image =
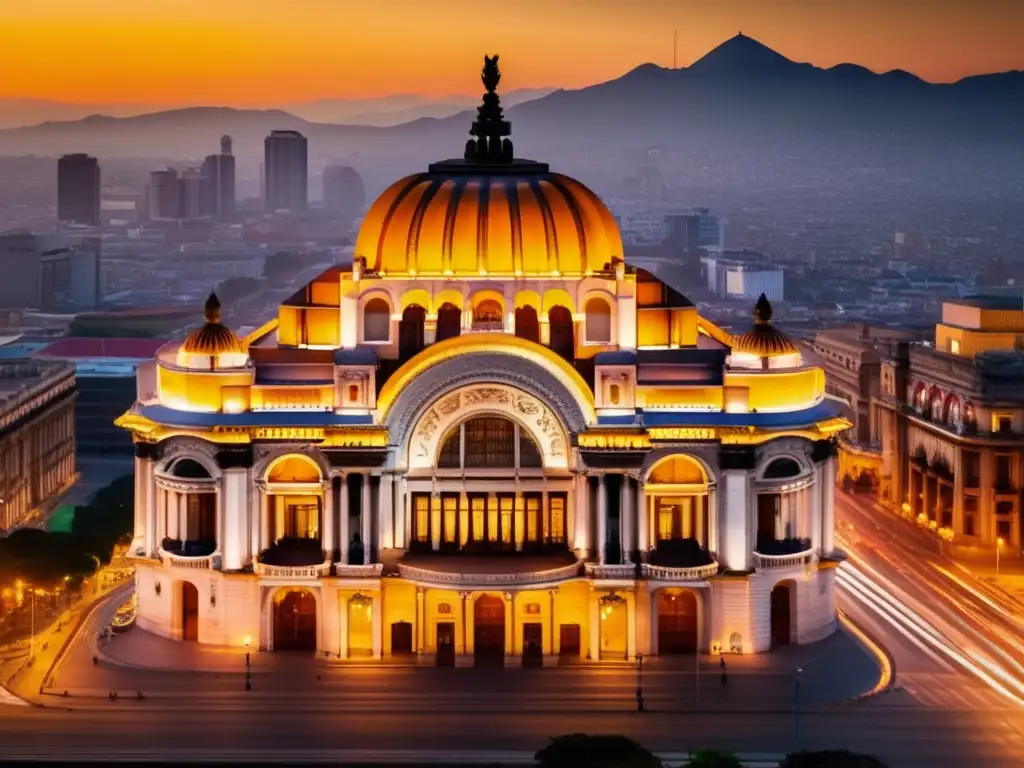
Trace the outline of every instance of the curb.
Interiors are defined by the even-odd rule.
[[[875,658],[880,668],[880,674],[879,681],[872,690],[858,695],[848,700],[849,704],[876,697],[895,688],[897,671],[895,661],[890,652],[875,638],[873,634],[861,626],[842,610],[837,608],[837,614],[841,623],[850,630],[854,636]]]

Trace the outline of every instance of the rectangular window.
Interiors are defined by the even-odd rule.
[[[678,500],[674,498],[666,497],[656,497],[656,514],[658,529],[658,540],[669,540],[674,538],[675,521],[676,521],[679,509]]]
[[[963,497],[963,534],[967,536],[976,536],[976,525],[978,505],[978,497],[968,496]]]
[[[977,488],[980,484],[980,455],[978,451],[963,450],[961,458],[964,480],[964,486],[968,488]]]
[[[457,494],[442,494],[442,524],[443,535],[442,540],[446,543],[451,544],[457,542],[457,527],[459,498]]]
[[[1003,540],[1003,547],[1011,540],[1010,539],[1012,528],[1012,524],[1010,520],[997,520],[997,536]]]
[[[471,528],[472,540],[478,542],[484,540],[485,532],[485,520],[487,496],[475,494],[469,496],[470,509],[471,513]]]
[[[551,526],[550,540],[554,543],[563,543],[566,541],[565,524],[567,497],[566,493],[554,493],[549,495],[549,506]]]
[[[1012,456],[1007,454],[997,454],[995,458],[996,462],[995,482],[997,491],[1013,490]]]
[[[540,536],[541,497],[535,494],[524,495],[526,518],[526,540],[530,542],[539,542]]]
[[[487,499],[487,540],[491,542],[498,540],[499,527],[498,524],[498,498],[490,495]]]
[[[992,432],[1000,434],[1012,434],[1012,417],[1010,414],[1002,413],[994,413],[992,417]]]
[[[413,503],[415,527],[414,537],[417,542],[430,542],[429,522],[430,514],[430,495],[425,493],[413,494],[412,503]]]
[[[515,495],[500,495],[498,499],[500,514],[500,539],[502,543],[510,545],[514,542],[513,535],[513,520],[515,499]]]

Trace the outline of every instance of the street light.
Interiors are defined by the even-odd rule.
[[[998,537],[996,544],[997,544],[996,551],[996,579],[999,580],[1000,570],[1000,554],[1001,548],[1004,542],[1003,537]]]
[[[803,668],[801,667],[796,669],[795,686],[795,727],[796,749],[798,752],[800,749],[800,685]]]
[[[245,691],[251,691],[250,666],[250,653],[251,637],[247,635],[244,639],[244,644],[246,649],[245,660],[246,673],[245,676]]]

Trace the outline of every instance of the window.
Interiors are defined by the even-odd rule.
[[[363,338],[367,342],[388,342],[390,338],[390,309],[388,303],[382,298],[373,298],[365,304],[364,311]]]
[[[413,495],[413,502],[415,529],[415,541],[425,543],[430,541],[430,532],[429,528],[430,514],[430,494],[421,493]]]
[[[1012,524],[1010,520],[997,520],[997,537],[1002,538],[1004,546],[1010,539],[1012,528]]]
[[[437,318],[436,341],[442,341],[446,339],[459,336],[461,332],[462,313],[460,309],[450,302],[445,302],[438,311]]]
[[[520,429],[519,432],[519,466],[522,468],[538,468],[542,467],[542,461],[539,449],[536,444],[526,432]]]
[[[978,508],[978,497],[968,496],[963,497],[963,534],[967,536],[976,536],[976,528]]]
[[[620,389],[619,385],[613,384],[609,386],[609,399],[610,403],[614,405],[618,405],[620,401]]]
[[[599,298],[592,298],[585,304],[586,324],[586,340],[591,343],[611,343],[611,311],[607,302]]]
[[[777,458],[771,462],[765,470],[763,476],[764,479],[784,479],[798,477],[801,473],[801,467],[796,461],[790,458]]]
[[[470,521],[472,540],[479,542],[484,540],[486,528],[485,520],[487,499],[486,495],[477,494],[469,495],[470,510],[471,514]]]
[[[445,439],[442,444],[437,463],[438,468],[453,469],[457,469],[461,467],[461,426],[454,428]]]
[[[949,350],[951,354],[955,355],[959,355],[961,347],[959,339],[949,339]]]
[[[548,314],[549,319],[550,347],[556,354],[571,362],[575,359],[575,327],[571,312],[565,307],[560,305],[551,308]]]
[[[707,531],[706,510],[706,496],[685,495],[683,496],[655,496],[655,511],[657,523],[657,535],[659,540],[695,539],[702,543]]]
[[[1012,456],[1008,454],[997,454],[995,458],[995,485],[997,490],[1013,490]]]
[[[964,486],[968,488],[977,488],[980,484],[980,454],[976,451],[963,450],[961,460],[964,479]]]
[[[515,460],[515,425],[505,418],[478,417],[467,421],[464,426],[466,444],[465,463],[466,468],[480,468],[513,467]]]
[[[353,384],[348,386],[348,396],[349,402],[359,402],[359,389],[358,385]]]
[[[993,432],[1001,434],[1007,434],[1012,433],[1012,417],[1010,414],[996,413],[993,416]]]
[[[515,336],[536,342],[540,341],[539,324],[537,310],[531,306],[524,306],[515,310]]]
[[[459,496],[456,494],[442,494],[442,518],[443,542],[449,544],[455,544],[457,540],[457,531],[459,508],[458,510]]]
[[[562,543],[566,542],[565,525],[567,497],[565,493],[554,493],[549,495],[549,511],[551,524],[550,527],[550,541],[557,543]]]
[[[526,526],[525,537],[527,542],[535,543],[541,541],[541,517],[542,513],[541,496],[537,494],[524,495],[524,501],[526,517]]]
[[[474,328],[481,330],[503,330],[503,311],[499,302],[493,299],[487,299],[480,302],[475,308],[473,314],[473,322]]]
[[[498,501],[500,517],[500,539],[503,544],[512,544],[514,540],[513,535],[513,525],[515,496],[510,494],[508,495],[503,494],[498,496]]]

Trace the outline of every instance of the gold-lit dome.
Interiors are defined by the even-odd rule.
[[[178,356],[183,365],[193,367],[190,362],[197,357],[213,360],[216,367],[232,367],[243,363],[247,356],[244,346],[236,334],[221,323],[221,305],[216,295],[211,293],[205,305],[205,324],[190,334],[181,345]],[[239,358],[243,358],[240,364]]]
[[[482,80],[487,90],[463,158],[432,164],[426,173],[411,175],[392,185],[369,207],[356,242],[355,256],[365,260],[366,269],[387,275],[456,276],[499,275],[512,276],[583,275],[610,269],[613,259],[621,259],[623,250],[618,228],[609,211],[593,192],[576,180],[550,171],[546,164],[513,158],[509,123],[503,119],[495,90],[499,77],[496,57],[486,59]]]
[[[754,308],[755,322],[750,331],[734,338],[732,348],[733,354],[749,355],[760,358],[772,358],[800,354],[799,349],[791,339],[771,324],[772,310],[770,303],[763,293]]]

